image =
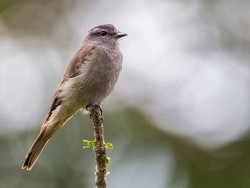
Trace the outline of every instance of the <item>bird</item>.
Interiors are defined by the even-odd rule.
[[[101,105],[104,99],[112,92],[117,81],[122,67],[123,56],[118,44],[118,39],[128,35],[127,34],[119,31],[111,24],[105,24],[94,27],[90,30],[84,40],[82,45],[70,62],[57,87],[49,110],[45,117],[38,135],[36,139],[27,153],[21,169],[31,170],[49,140],[76,112],[80,111],[87,113],[87,106]]]

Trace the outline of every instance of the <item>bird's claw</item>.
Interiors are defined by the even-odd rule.
[[[90,112],[90,117],[92,120],[93,112],[98,113],[96,114],[100,116],[104,114],[103,113],[102,109],[99,105],[95,104],[96,105],[89,104],[87,105],[86,106],[86,110]]]

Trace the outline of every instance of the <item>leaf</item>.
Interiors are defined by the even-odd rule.
[[[110,157],[106,157],[105,163],[108,165],[110,164],[111,158]]]
[[[95,141],[91,140],[82,140],[84,145],[83,144],[83,148],[87,148],[95,146]]]
[[[106,143],[105,145],[107,149],[113,149],[114,148],[112,143]]]

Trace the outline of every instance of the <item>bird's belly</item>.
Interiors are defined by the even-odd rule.
[[[65,92],[64,96],[65,102],[67,101],[70,103],[69,106],[73,104],[78,108],[82,108],[89,104],[96,104],[100,105],[105,98],[112,92],[117,81],[119,75],[119,71],[108,70],[105,71],[97,71],[99,72],[92,71],[88,71],[88,74],[82,75],[74,78],[68,82],[68,88],[66,85],[64,92]]]
[[[106,71],[102,72],[94,73],[90,76],[92,76],[92,78],[87,85],[89,89],[87,93],[84,90],[83,93],[87,94],[88,97],[87,102],[89,104],[99,104],[99,106],[102,102],[113,90],[118,78],[118,75],[114,73],[116,71]]]

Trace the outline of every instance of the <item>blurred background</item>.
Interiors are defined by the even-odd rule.
[[[114,92],[103,104],[105,116],[105,141],[113,143],[115,149],[107,151],[112,160],[109,169],[108,184],[110,188],[212,188],[250,188],[250,15],[250,0],[222,0],[218,1],[200,0],[111,1],[105,0],[94,1],[86,0],[69,1],[65,0],[0,0],[0,187],[14,188],[18,187],[33,188],[43,188],[94,187],[94,172],[95,164],[92,149],[82,149],[82,139],[93,139],[92,123],[88,116],[77,114],[54,136],[46,147],[32,171],[22,171],[21,167],[26,153],[35,139],[51,102],[56,87],[67,65],[80,46],[88,31],[97,25],[111,23],[119,30],[129,35],[119,41],[124,57],[123,70]]]

